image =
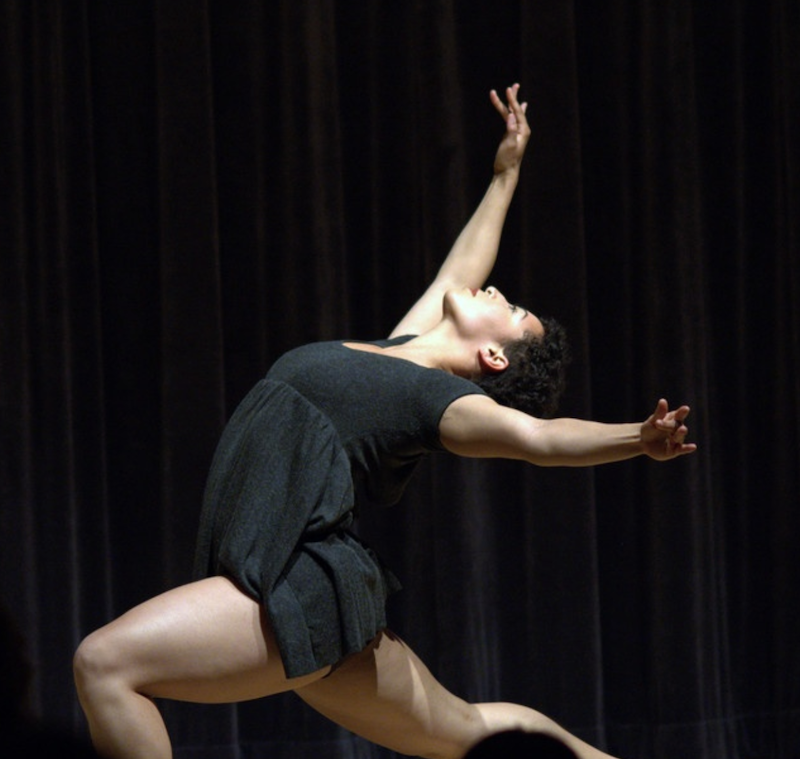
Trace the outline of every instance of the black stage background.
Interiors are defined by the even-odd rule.
[[[508,223],[494,284],[540,313],[557,315],[570,329],[576,356],[563,413],[611,421],[643,419],[661,396],[691,404],[696,455],[663,466],[643,459],[593,470],[538,470],[517,464],[436,458],[423,466],[400,507],[370,516],[362,527],[407,585],[392,611],[393,624],[446,684],[468,698],[525,701],[625,759],[797,759],[800,755],[800,504],[798,425],[800,410],[800,7],[795,0],[544,2],[278,2],[7,0],[0,7],[2,386],[2,596],[26,638],[35,671],[34,707],[44,720],[83,727],[71,684],[71,654],[83,635],[138,602],[188,578],[205,470],[223,423],[240,397],[283,350],[315,338],[384,336],[428,281],[486,187],[502,124],[488,102],[488,89],[521,81],[534,133]],[[165,706],[178,757],[386,757],[390,754],[351,738],[289,696],[235,707]]]

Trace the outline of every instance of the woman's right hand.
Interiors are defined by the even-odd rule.
[[[494,163],[494,174],[501,174],[507,171],[519,169],[526,146],[531,133],[526,117],[527,103],[519,104],[517,96],[520,84],[515,84],[506,89],[507,104],[503,103],[495,90],[490,91],[490,99],[495,108],[504,120],[506,127],[506,131],[497,150]]]

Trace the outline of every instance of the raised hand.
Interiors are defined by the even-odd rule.
[[[490,91],[490,100],[506,124],[506,130],[497,151],[494,163],[494,170],[496,174],[511,170],[517,170],[520,166],[525,149],[531,133],[526,117],[527,103],[520,104],[518,100],[519,83],[506,89],[507,104],[503,103],[495,90]]]

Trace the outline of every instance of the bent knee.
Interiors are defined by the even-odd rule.
[[[75,681],[79,691],[85,690],[93,684],[118,676],[124,669],[119,647],[104,627],[87,636],[79,645],[73,657],[73,670]]]
[[[545,733],[557,733],[561,728],[550,718],[540,712],[520,704],[497,702],[499,703],[483,703],[475,705],[480,714],[487,735],[504,731],[538,732]]]

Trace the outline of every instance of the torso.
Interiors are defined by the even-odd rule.
[[[266,379],[287,383],[330,420],[348,454],[357,486],[366,484],[372,499],[386,503],[397,499],[414,464],[425,453],[442,449],[439,431],[439,422],[447,406],[462,395],[482,392],[472,383],[439,370],[427,368],[413,360],[414,352],[401,350],[410,338],[370,343],[353,341],[318,343],[291,351],[280,359],[269,372]]]

